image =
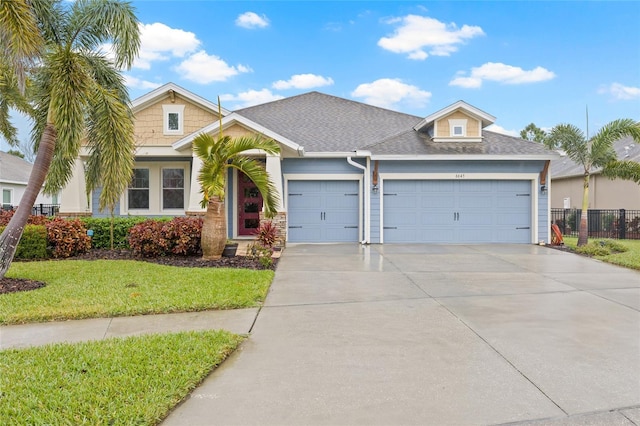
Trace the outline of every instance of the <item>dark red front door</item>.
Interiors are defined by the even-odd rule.
[[[253,182],[247,176],[240,172],[238,172],[239,181],[238,186],[238,235],[244,236],[249,235],[253,235],[259,226],[260,222],[260,213],[262,210],[263,202],[261,194]]]

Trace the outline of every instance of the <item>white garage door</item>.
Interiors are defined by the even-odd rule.
[[[326,181],[309,181],[297,180],[288,182],[288,241],[293,242],[359,242],[359,181],[346,180]]]
[[[522,180],[511,181],[503,180],[385,180],[383,198],[383,237],[385,243],[531,243],[532,203],[531,182]]]

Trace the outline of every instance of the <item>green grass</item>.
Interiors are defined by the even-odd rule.
[[[273,278],[273,271],[218,268],[186,268],[161,265],[140,261],[108,260],[88,261],[67,260],[61,261],[27,262],[14,262],[6,276],[47,282],[47,286],[33,291],[0,294],[0,324],[13,324],[59,320],[205,310],[243,308],[256,306],[263,301]]]
[[[589,251],[595,252],[594,258],[601,260],[605,262],[614,264],[632,269],[640,270],[640,240],[611,240],[595,238],[590,238],[588,244],[587,255]],[[619,244],[625,247],[628,250],[624,252],[614,252],[611,254],[597,254],[594,246],[601,246],[600,241],[604,241],[604,245],[608,246],[611,242]],[[573,250],[577,249],[577,237],[563,237],[565,244]]]
[[[26,349],[0,351],[0,418],[4,425],[48,424],[55,425],[156,425],[193,389],[239,345],[242,337],[223,331],[205,331],[133,337],[75,344],[58,344]]]

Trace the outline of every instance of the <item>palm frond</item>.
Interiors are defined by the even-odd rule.
[[[117,92],[95,85],[91,99],[89,117],[87,129],[87,137],[90,154],[87,164],[87,185],[89,192],[101,185],[102,189],[100,196],[99,208],[112,210],[118,202],[120,195],[124,192],[131,180],[133,171],[135,146],[133,134],[134,121],[127,103],[120,99]]]
[[[547,139],[548,143],[559,147],[566,152],[568,157],[577,163],[583,165],[586,169],[589,163],[589,151],[587,141],[583,132],[576,126],[569,124],[561,124],[556,126],[551,130]]]
[[[139,51],[140,41],[138,22],[130,3],[113,0],[77,0],[72,9],[72,15],[70,21],[70,34],[73,39],[68,41],[83,51],[95,51],[102,43],[112,42],[115,66],[120,69],[126,69],[130,68]]]
[[[616,154],[613,148],[614,143],[621,138],[628,135],[632,136],[635,134],[635,138],[640,137],[640,124],[630,119],[619,119],[611,122],[602,127],[591,139],[591,152],[592,164],[596,167],[602,167],[611,161],[616,160]]]
[[[611,179],[617,179],[630,180],[640,185],[640,163],[628,160],[622,161],[613,161],[606,164],[602,171],[602,175]]]

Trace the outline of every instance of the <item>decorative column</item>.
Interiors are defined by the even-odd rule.
[[[190,192],[186,211],[186,215],[203,215],[207,211],[201,207],[200,203],[202,199],[202,193],[200,192],[201,186],[197,179],[203,164],[199,157],[194,154],[192,160],[190,187]]]
[[[264,218],[264,212],[261,212],[261,221],[270,220],[276,227],[278,231],[277,240],[276,244],[282,247],[285,247],[286,237],[286,213],[283,206],[284,196],[284,191],[281,167],[281,157],[278,155],[266,155],[266,170],[268,173],[271,180],[277,191],[276,195],[278,196],[279,201],[277,207],[277,214],[271,219]]]
[[[85,178],[84,163],[81,158],[77,158],[74,163],[72,176],[69,182],[61,192],[60,199],[60,204],[59,215],[64,216],[90,216],[91,212],[86,192],[86,185]]]

